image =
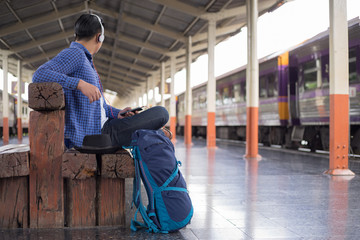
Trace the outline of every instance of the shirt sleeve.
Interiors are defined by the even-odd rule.
[[[118,115],[121,110],[113,107],[107,104],[105,100],[104,102],[104,106],[106,114],[107,117],[110,118],[114,118],[116,119]]]
[[[78,69],[79,69],[84,62],[84,58],[87,58],[82,51],[78,49],[72,48],[66,48],[55,57],[51,60],[39,67],[37,71],[33,74],[33,82],[56,82],[60,84],[63,88],[72,89],[76,89],[80,79],[75,77],[70,76]]]

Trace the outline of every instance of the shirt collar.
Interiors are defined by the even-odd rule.
[[[72,48],[78,48],[84,51],[87,57],[91,62],[92,60],[92,56],[88,50],[81,44],[77,42],[72,42],[70,46]]]

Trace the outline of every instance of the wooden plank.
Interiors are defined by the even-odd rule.
[[[19,176],[28,176],[29,174],[29,151],[23,152],[15,152],[19,149],[15,150],[14,149],[6,151],[6,153],[0,153],[0,178],[12,177]]]
[[[62,176],[65,178],[78,179],[84,179],[88,178],[93,177],[96,175],[97,167],[96,155],[94,154],[86,154],[80,153],[76,151],[71,151],[73,152],[67,152],[63,154],[62,172]]]
[[[134,162],[129,153],[125,150],[121,150],[115,154],[106,154],[102,155],[101,168],[101,176],[104,178],[130,178],[134,177],[135,168],[134,167]]]
[[[65,179],[66,198],[65,203],[65,222],[67,227],[81,227],[96,226],[96,178],[94,177],[92,178],[88,178],[83,180],[79,180]]]
[[[0,147],[0,154],[6,153],[23,152],[29,151],[30,149],[28,144],[9,144]]]
[[[43,83],[33,83],[29,84],[29,107],[35,110],[40,110],[38,111],[47,110],[59,110],[65,108],[65,100],[63,91],[61,85],[57,83],[53,82],[45,82]]]
[[[115,225],[125,227],[125,179],[119,178],[115,179],[111,178],[98,178],[98,223],[99,226],[111,226]]]
[[[29,224],[28,219],[29,204],[28,203],[28,177],[16,177],[12,178],[1,178],[0,181],[0,228],[27,228]]]
[[[30,163],[29,186],[30,192],[29,196],[30,200],[30,228],[59,228],[64,226],[63,195],[63,180],[61,172],[62,158],[64,150],[64,125],[65,111],[57,110],[58,111],[44,112],[34,111],[30,112],[30,126],[29,130],[30,148]]]

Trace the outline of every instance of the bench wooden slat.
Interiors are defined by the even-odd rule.
[[[0,178],[14,177],[19,176],[28,176],[29,174],[29,147],[25,145],[20,146],[14,145],[6,145],[0,148]]]
[[[97,166],[96,155],[94,154],[88,154],[80,153],[76,151],[68,151],[70,152],[65,152],[63,155],[62,172],[62,176],[65,178],[76,179],[84,179],[88,178],[93,177],[96,175],[97,170]]]
[[[102,155],[101,164],[101,176],[104,178],[133,178],[135,170],[134,165],[134,161],[126,150],[121,150],[114,154],[106,154]]]

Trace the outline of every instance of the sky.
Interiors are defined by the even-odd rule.
[[[328,29],[329,25],[329,0],[291,0],[273,12],[262,15],[258,20],[258,58],[260,58],[296,45]],[[247,60],[247,30],[245,26],[240,33],[215,46],[215,75],[216,77],[241,66],[245,65]],[[207,54],[198,58],[191,66],[191,85],[195,86],[207,81],[207,61],[208,57]],[[360,15],[360,0],[347,0],[347,12],[348,20],[352,19]],[[175,74],[175,95],[185,91],[186,75],[185,69]],[[0,69],[0,89],[3,89],[3,73]],[[9,81],[16,81],[15,76],[9,76]],[[160,95],[157,94],[156,101],[160,101]],[[137,105],[136,102],[132,105]]]

